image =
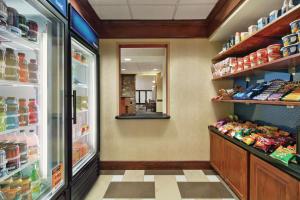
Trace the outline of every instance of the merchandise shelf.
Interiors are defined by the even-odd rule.
[[[79,61],[73,58],[72,59],[72,64],[77,65],[75,66],[88,67],[87,64],[82,63]]]
[[[215,63],[224,59],[231,56],[240,56],[251,53],[258,49],[263,48],[276,42],[281,39],[282,36],[289,34],[291,32],[289,24],[294,21],[300,18],[300,5],[290,11],[273,22],[269,24],[262,29],[250,36],[245,40],[232,47],[224,52],[220,53],[213,58],[211,62]]]
[[[95,153],[90,151],[91,152],[89,152],[76,163],[73,166],[73,170],[72,168],[73,174],[74,176],[85,164],[89,161],[91,157],[95,155]]]
[[[90,135],[90,132],[87,132],[83,134],[79,133],[76,134],[80,136],[78,136],[73,139],[73,143],[81,139],[82,138],[83,138]]]
[[[249,104],[258,104],[265,105],[282,106],[296,106],[296,107],[300,106],[300,102],[296,102],[280,101],[267,101],[251,100],[220,100],[212,99],[212,102],[222,103],[232,103]]]
[[[39,44],[40,43],[30,41],[17,35],[17,34],[11,32],[5,28],[4,28],[0,26],[0,42],[4,44],[2,45],[6,47],[12,48],[19,51],[21,50],[25,50],[38,51],[40,47]]]
[[[1,132],[0,131],[0,135],[9,134],[13,133],[18,132],[21,130],[29,129],[35,127],[39,126],[37,125],[39,124],[32,124],[27,126],[16,128],[17,129],[12,129]]]
[[[82,88],[87,89],[88,87],[88,85],[86,84],[78,83],[74,83],[73,86],[75,88]]]
[[[9,178],[21,171],[25,169],[38,161],[38,159],[34,159],[36,160],[30,161],[27,163],[20,166],[21,167],[17,169],[8,173],[8,174],[0,178],[0,182],[4,181]]]
[[[76,113],[78,114],[87,113],[89,111],[87,110],[77,110]]]
[[[39,84],[34,83],[22,82],[17,81],[5,80],[0,80],[0,86],[4,86],[17,87],[32,87],[36,88],[39,87]]]
[[[211,80],[220,80],[238,77],[251,75],[259,71],[263,70],[274,71],[283,69],[287,69],[290,67],[292,67],[300,64],[300,53],[294,55],[286,57],[273,61],[248,69],[234,73],[218,77],[215,77]]]

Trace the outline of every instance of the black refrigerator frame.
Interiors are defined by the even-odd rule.
[[[68,146],[67,144],[68,164],[68,176],[69,182],[67,190],[67,199],[78,200],[83,200],[98,178],[100,171],[100,56],[99,49],[95,48],[88,43],[79,35],[73,29],[72,31],[71,22],[69,21],[69,28],[68,49],[68,68],[67,72],[68,74],[66,79],[67,83],[67,93],[68,95],[66,99],[68,107],[67,116],[67,121],[68,125],[67,136]],[[96,89],[96,103],[95,107],[97,112],[96,117],[97,117],[96,122],[97,126],[96,131],[96,152],[94,156],[79,170],[75,176],[73,176],[72,167],[72,127],[73,121],[72,106],[72,56],[71,39],[73,38],[96,55]],[[70,13],[71,8],[71,4],[69,7],[69,20],[71,19]]]
[[[69,48],[69,23],[68,18],[69,8],[67,5],[67,16],[63,16],[63,14],[54,7],[50,2],[43,0],[37,0],[39,4],[40,3],[60,20],[64,23],[64,37],[65,35],[64,42],[64,54],[65,52],[64,59],[64,90],[65,94],[64,103],[65,104],[64,109],[64,113],[68,113],[71,108],[68,105],[67,97],[68,87],[67,77],[68,73],[69,59],[67,52],[69,51],[68,46]],[[68,173],[69,165],[69,160],[67,152],[65,150],[64,162],[65,166],[64,171],[64,186],[57,191],[51,198],[51,200],[64,200],[68,199],[67,193],[66,192],[69,185],[69,177]],[[64,137],[65,137],[64,144],[65,148],[67,149],[69,148],[68,135],[68,126],[65,126]],[[67,122],[67,118],[65,118],[65,122]]]
[[[69,51],[69,27],[68,14],[67,16],[63,16],[63,14],[59,11],[49,2],[45,0],[36,0],[37,2],[43,6],[50,12],[58,19],[63,22],[64,26],[64,48],[63,50],[65,54],[64,57],[64,81],[64,90],[65,94],[64,103],[65,104],[64,109],[64,113],[69,113],[71,108],[68,105],[67,93],[68,91],[68,82],[67,77],[68,73],[69,59],[67,52]],[[64,200],[68,199],[67,193],[66,192],[69,185],[70,179],[68,174],[69,164],[69,158],[67,153],[65,150],[64,162],[65,166],[64,171],[64,184],[56,193],[51,196],[51,200]],[[65,138],[64,143],[65,148],[67,149],[69,148],[68,135],[68,126],[65,126],[64,135]],[[69,7],[67,7],[67,13],[69,13]],[[34,4],[33,0],[28,1]],[[65,118],[65,122],[67,122],[67,118]]]

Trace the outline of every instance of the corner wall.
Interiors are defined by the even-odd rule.
[[[219,118],[225,116],[233,111],[232,105],[228,104],[221,105],[211,103],[211,99],[216,93],[218,86],[227,87],[233,87],[230,81],[214,83],[211,80],[211,59],[216,53],[216,48],[209,43],[208,39],[172,39],[152,40],[148,39],[140,40],[124,40],[106,39],[100,41],[101,79],[101,152],[100,159],[103,161],[205,161],[209,160],[209,135],[207,126],[213,123]],[[170,62],[169,67],[170,112],[171,120],[116,120],[115,117],[118,113],[118,89],[119,84],[118,75],[118,44],[121,43],[169,43]]]

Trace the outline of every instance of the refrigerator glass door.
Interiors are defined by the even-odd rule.
[[[65,123],[64,118],[64,59],[65,24],[49,11],[38,0],[0,0],[0,199],[20,200],[50,199],[65,183],[65,150],[64,145],[65,141],[64,132]]]
[[[97,88],[96,79],[96,55],[73,38],[72,39],[72,77],[73,99],[73,116],[72,139],[73,139],[72,154],[73,176],[96,154],[96,135],[97,129],[96,118],[96,92]]]

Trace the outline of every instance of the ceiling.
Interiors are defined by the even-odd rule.
[[[151,75],[155,75],[158,73],[162,72],[163,67],[166,61],[166,49],[164,48],[122,48],[121,51],[121,73],[124,74],[130,74]]]
[[[209,14],[214,7],[218,0],[88,0],[100,19],[105,20],[185,20],[202,19],[206,19]]]

